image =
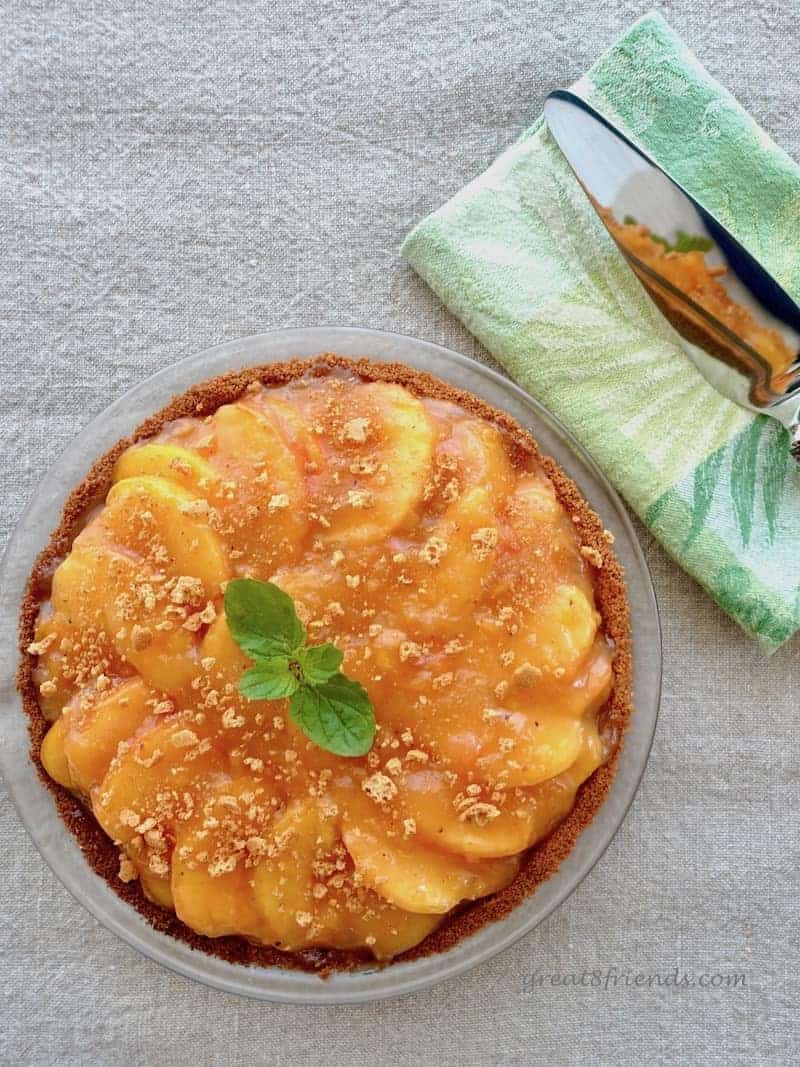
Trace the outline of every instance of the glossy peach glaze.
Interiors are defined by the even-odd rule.
[[[404,387],[333,374],[270,389],[256,387],[204,419],[182,419],[120,456],[107,498],[58,568],[32,644],[42,710],[53,723],[40,752],[49,775],[84,799],[121,852],[120,873],[202,935],[237,934],[293,952],[312,946],[366,950],[386,959],[420,942],[459,903],[493,893],[513,880],[525,851],[548,833],[572,808],[577,788],[606,758],[596,720],[611,688],[611,655],[594,602],[591,568],[599,553],[581,546],[574,527],[541,469],[513,465],[500,430],[448,402],[417,398]],[[345,652],[343,669],[368,689],[379,726],[374,747],[364,758],[337,758],[309,742],[290,720],[286,701],[248,702],[236,687],[249,662],[230,637],[223,611],[224,584],[234,575],[273,580],[292,595],[313,643],[332,641]]]

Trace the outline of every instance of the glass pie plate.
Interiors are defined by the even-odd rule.
[[[153,960],[181,974],[221,990],[269,1001],[310,1004],[358,1003],[415,992],[459,974],[487,960],[531,931],[570,895],[606,850],[631,804],[646,765],[657,718],[661,679],[661,642],[656,600],[644,558],[623,504],[596,465],[552,415],[511,382],[477,362],[432,343],[370,329],[321,327],[277,330],[220,345],[165,368],[120,397],[86,427],[52,467],[23,514],[4,555],[0,580],[7,608],[0,621],[0,767],[23,822],[44,859],[68,890],[108,929]],[[383,361],[398,361],[431,373],[509,413],[533,433],[544,453],[551,455],[572,478],[615,537],[615,549],[626,571],[633,634],[635,707],[614,782],[604,804],[557,873],[506,917],[483,928],[443,953],[386,966],[369,965],[357,971],[336,973],[324,980],[314,974],[277,968],[241,966],[203,953],[154,929],[89,867],[71,833],[62,822],[28,755],[28,726],[13,682],[18,660],[17,615],[28,574],[56,524],[67,493],[83,479],[92,461],[175,395],[204,379],[245,366],[314,355],[326,351]]]

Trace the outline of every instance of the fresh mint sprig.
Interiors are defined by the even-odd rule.
[[[249,700],[273,700],[290,698],[290,715],[307,737],[321,748],[341,756],[361,756],[370,750],[375,735],[375,720],[371,701],[365,689],[340,671],[344,654],[332,644],[308,645],[306,632],[297,614],[291,597],[273,583],[247,579],[234,579],[226,586],[224,604],[228,627],[237,644],[255,664],[240,677],[239,689]]]

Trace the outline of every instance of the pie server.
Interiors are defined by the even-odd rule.
[[[687,353],[701,372],[718,391],[744,408],[776,417],[789,431],[791,453],[800,463],[800,307],[751,254],[676,181],[577,94],[559,89],[548,97],[543,110],[549,128],[593,206],[647,293],[681,336]],[[649,263],[642,256],[642,247],[654,249],[647,232],[670,251],[701,251],[711,276],[705,274],[705,294],[697,284],[697,257],[648,255]]]

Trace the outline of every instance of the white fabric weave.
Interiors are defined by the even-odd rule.
[[[547,90],[573,82],[647,4],[623,0],[604,3],[442,0],[431,2],[232,0],[202,4],[98,0],[6,0],[0,7],[0,225],[4,237],[0,268],[0,545],[55,454],[87,420],[132,384],[165,364],[226,339],[276,326],[318,323],[360,324],[412,333],[480,357],[477,345],[396,254],[409,227],[474,177],[539,113]],[[0,794],[0,1064],[213,1065],[272,1063],[416,1064],[787,1064],[798,1061],[798,752],[800,645],[796,640],[770,660],[643,534],[663,614],[666,668],[662,716],[648,772],[633,810],[605,857],[570,901],[524,941],[476,972],[412,999],[360,1008],[307,1010],[259,1005],[201,988],[155,967],[103,930],[58,884],[28,840],[4,791]],[[707,66],[795,158],[800,157],[798,11],[783,0],[668,0],[663,13]],[[742,971],[745,989],[538,985],[536,975],[604,970],[667,974],[677,967],[694,975]]]

